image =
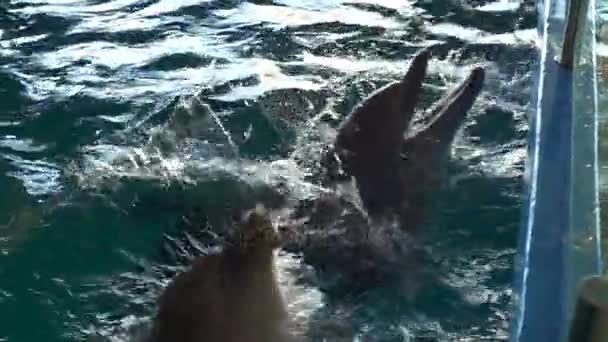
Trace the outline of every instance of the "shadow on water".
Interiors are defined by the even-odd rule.
[[[306,257],[283,250],[279,266],[282,285],[290,293],[291,311],[298,314],[298,329],[308,340],[353,341],[403,341],[407,336],[430,341],[468,337],[498,339],[505,337],[519,209],[527,129],[526,111],[535,61],[535,10],[533,1],[424,1],[402,2],[383,0],[341,1],[114,0],[89,2],[7,2],[0,11],[0,180],[3,191],[0,210],[0,341],[79,341],[92,331],[126,341],[129,330],[153,314],[157,297],[170,278],[193,258],[221,244],[224,230],[241,210],[261,201],[274,208],[314,199],[326,192],[320,177],[320,157],[339,123],[358,101],[382,85],[401,77],[412,54],[429,44],[433,55],[421,104],[430,104],[462,77],[471,64],[483,63],[488,75],[483,93],[455,141],[445,187],[436,194],[433,212],[423,230],[431,280],[417,285],[423,289],[410,299],[395,286],[379,286],[351,293],[338,286],[319,286],[324,278],[306,264]]]

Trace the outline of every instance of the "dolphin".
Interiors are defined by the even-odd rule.
[[[485,75],[484,69],[479,66],[473,67],[468,77],[453,90],[433,105],[425,115],[432,119],[426,126],[413,133],[411,124],[422,89],[422,84],[431,55],[429,48],[425,48],[414,56],[404,77],[377,90],[359,103],[339,126],[336,137],[328,152],[337,160],[344,174],[354,179],[363,206],[372,220],[393,215],[405,222],[408,231],[413,231],[423,218],[433,190],[441,184],[452,142],[483,86]]]
[[[472,68],[467,78],[452,91],[430,107],[424,116],[430,119],[421,129],[413,129],[412,123],[431,55],[429,49],[424,49],[413,57],[407,72],[401,79],[377,90],[357,104],[338,127],[336,135],[322,161],[328,173],[319,181],[337,186],[318,197],[290,202],[288,194],[278,194],[276,203],[270,207],[280,211],[281,221],[295,231],[282,248],[288,251],[301,254],[305,263],[315,268],[319,276],[315,284],[328,293],[346,293],[351,291],[365,291],[370,285],[388,281],[404,285],[403,291],[409,298],[428,277],[432,281],[434,275],[430,266],[436,262],[415,237],[416,227],[420,226],[426,215],[434,189],[440,186],[455,135],[463,124],[469,111],[483,88],[485,70],[478,66]],[[334,177],[337,168],[348,178],[354,180],[361,203],[342,192]],[[391,224],[385,226],[383,219],[396,214],[399,223],[396,228]]]

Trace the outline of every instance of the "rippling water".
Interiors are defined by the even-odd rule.
[[[290,308],[309,340],[348,341],[403,341],[408,335],[430,341],[470,337],[500,338],[506,336],[512,267],[519,216],[521,178],[525,159],[526,115],[535,63],[536,17],[533,1],[433,0],[305,0],[182,0],[34,0],[0,2],[0,183],[3,190],[0,203],[0,341],[80,341],[91,331],[119,341],[153,313],[156,297],[180,261],[171,255],[167,237],[182,236],[183,217],[196,210],[207,212],[210,224],[221,221],[226,208],[254,200],[246,195],[262,187],[286,187],[294,198],[316,197],[322,189],[314,177],[318,156],[340,119],[370,90],[400,77],[414,51],[431,45],[434,57],[424,90],[427,105],[463,77],[472,63],[485,64],[488,74],[486,85],[454,147],[448,189],[442,192],[427,229],[437,258],[441,260],[441,277],[447,285],[412,303],[404,303],[387,293],[371,290],[357,298],[333,300],[303,280],[313,272],[295,256],[282,252],[277,265]]]

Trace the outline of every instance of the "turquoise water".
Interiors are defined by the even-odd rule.
[[[373,288],[356,298],[332,298],[304,280],[311,271],[302,267],[297,256],[281,254],[282,282],[304,333],[312,341],[349,341],[358,336],[368,341],[402,341],[407,335],[423,341],[448,340],[464,337],[497,339],[506,336],[513,260],[519,221],[521,180],[526,154],[527,108],[532,85],[536,16],[533,1],[513,1],[279,0],[269,1],[190,0],[42,1],[0,1],[0,213],[0,341],[79,341],[92,332],[126,341],[127,331],[152,314],[156,297],[175,270],[194,250],[181,251],[168,238],[184,238],[183,223],[194,212],[204,212],[210,226],[220,226],[233,208],[253,203],[257,189],[285,187],[294,199],[317,197],[320,188],[315,174],[319,153],[342,117],[371,90],[402,75],[412,54],[425,45],[435,45],[424,101],[427,105],[464,76],[471,64],[485,64],[488,74],[485,87],[455,143],[446,189],[437,195],[437,205],[425,229],[444,284],[411,302]],[[210,105],[214,115],[204,113],[201,103]],[[200,230],[190,229],[195,239],[204,239]]]

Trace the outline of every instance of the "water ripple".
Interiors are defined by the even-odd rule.
[[[1,217],[13,218],[0,224],[0,300],[0,314],[9,330],[0,332],[0,341],[78,341],[93,332],[126,341],[133,327],[151,317],[156,297],[180,265],[165,254],[193,257],[197,249],[182,253],[163,244],[163,235],[178,241],[188,234],[204,242],[200,228],[184,232],[182,221],[195,213],[207,214],[209,226],[219,231],[232,211],[261,198],[270,203],[309,200],[327,192],[318,179],[320,155],[334,135],[337,124],[364,95],[402,75],[413,52],[429,46],[434,56],[422,89],[425,107],[464,77],[472,64],[483,64],[487,71],[485,89],[455,141],[447,188],[437,197],[437,211],[426,228],[434,258],[439,260],[442,283],[427,289],[431,295],[408,302],[382,290],[372,289],[354,301],[329,299],[315,285],[314,272],[305,269],[296,255],[280,253],[281,286],[288,294],[290,311],[297,319],[298,331],[310,339],[392,341],[411,337],[435,340],[470,338],[503,339],[509,317],[510,275],[519,218],[519,190],[526,156],[527,110],[537,41],[533,0],[396,1],[392,0],[15,0],[0,8],[0,184],[16,184],[0,202]],[[26,320],[38,329],[27,329]]]

